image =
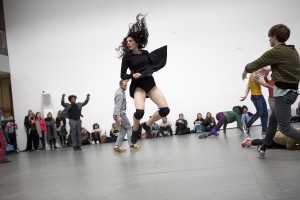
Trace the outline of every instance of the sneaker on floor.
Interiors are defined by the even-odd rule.
[[[261,146],[259,146],[257,150],[258,150],[258,157],[262,159],[266,158],[265,157],[265,151],[261,150]]]
[[[204,134],[200,134],[198,137],[199,139],[203,139],[208,137],[206,133],[202,133]]]
[[[149,137],[151,140],[152,136],[151,131],[151,127],[146,124],[146,122],[145,122],[141,124],[142,127],[145,131],[148,139]]]
[[[242,147],[250,147],[251,145],[251,138],[247,138],[241,143]]]
[[[119,153],[125,152],[127,150],[120,147],[114,147],[114,151],[118,152]]]
[[[250,128],[247,128],[245,126],[243,131],[245,135],[246,134],[248,136],[250,136]]]
[[[141,146],[135,145],[134,145],[130,147],[130,151],[136,151],[140,150]]]
[[[137,131],[132,130],[132,134],[130,140],[131,138],[131,143],[134,144],[136,144],[138,139],[138,135]]]

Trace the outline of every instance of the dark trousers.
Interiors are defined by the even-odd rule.
[[[269,119],[268,130],[264,139],[264,144],[268,146],[271,145],[271,144],[276,133],[278,127],[281,132],[288,137],[292,138],[293,139],[298,143],[300,143],[300,131],[297,130],[291,126],[290,127],[291,106],[297,99],[298,95],[296,92],[291,91],[286,94],[286,95],[278,97],[274,97],[275,103],[275,111],[272,112]]]
[[[98,140],[100,144],[101,142],[100,137],[100,133],[98,132],[92,132],[91,137],[92,137],[92,141],[96,142],[95,143],[95,145]]]
[[[72,137],[73,148],[74,147],[80,147],[81,145],[81,127],[82,121],[80,119],[76,120],[72,119],[69,119],[70,130]]]
[[[163,136],[164,131],[169,132],[171,136],[172,134],[173,136],[173,132],[171,127],[170,126],[162,127],[162,125],[159,129],[158,133],[162,133]]]
[[[256,112],[251,118],[247,124],[246,126],[247,128],[251,127],[252,124],[259,118],[261,118],[262,130],[262,132],[267,132],[268,115],[267,106],[266,102],[263,96],[261,95],[252,95],[251,98],[252,101],[255,106],[256,110]]]
[[[58,134],[62,148],[63,147],[66,145],[66,136],[64,135],[60,135],[59,131],[57,134]]]
[[[40,138],[37,132],[35,132],[34,141],[34,149],[37,150],[39,149],[39,140],[41,140],[43,150],[44,148],[45,150],[45,134],[46,133],[42,132],[42,137]]]
[[[24,150],[29,151],[33,150],[32,149],[32,138],[30,134],[29,129],[26,129],[27,139],[26,149]]]
[[[218,114],[217,112],[216,118],[218,121],[218,122],[214,128],[216,131],[219,131],[221,127],[222,127],[225,122],[227,122],[227,118],[223,112],[219,112]]]
[[[8,135],[10,142],[11,145],[13,145],[15,152],[17,149],[17,143],[16,134],[14,131],[13,133],[9,133]]]

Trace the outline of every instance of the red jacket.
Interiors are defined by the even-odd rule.
[[[46,124],[43,118],[41,118],[39,122],[40,122],[41,131],[44,132],[46,132],[47,128],[46,129]],[[34,121],[35,127],[36,125],[36,118]]]

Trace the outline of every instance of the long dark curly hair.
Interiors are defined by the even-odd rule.
[[[123,40],[121,44],[118,48],[115,49],[119,52],[120,52],[120,58],[124,56],[125,54],[129,52],[129,50],[127,47],[127,38],[130,37],[138,44],[138,48],[141,49],[145,48],[147,46],[149,33],[148,34],[148,30],[145,17],[147,16],[140,13],[136,16],[136,22],[133,24],[129,24],[129,29],[127,35]]]

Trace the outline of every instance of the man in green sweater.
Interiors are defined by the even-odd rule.
[[[298,143],[300,143],[300,131],[290,126],[291,106],[296,100],[298,96],[298,88],[300,77],[300,65],[299,54],[293,45],[286,45],[285,43],[288,39],[290,35],[290,29],[286,26],[282,24],[277,24],[270,29],[268,34],[271,47],[273,48],[264,53],[260,58],[246,65],[245,70],[242,75],[243,80],[246,78],[247,74],[260,69],[266,66],[271,66],[272,78],[275,84],[274,89],[275,111],[272,112],[269,119],[268,130],[263,143],[258,152],[259,158],[264,158],[266,150],[271,143],[279,125],[279,130],[285,135],[293,139]],[[263,74],[267,72],[267,69],[262,69],[260,73]]]

